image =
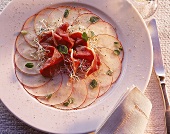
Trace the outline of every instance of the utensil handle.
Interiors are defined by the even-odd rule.
[[[167,110],[165,114],[166,120],[167,132],[167,134],[170,134],[170,109],[168,110]]]
[[[165,85],[165,83],[161,83],[161,85],[164,97],[166,108],[165,117],[166,121],[167,133],[168,134],[170,134],[170,107],[169,100],[167,92]]]
[[[170,110],[169,108],[170,108],[169,98],[168,95],[165,85],[165,83],[161,83],[161,85],[164,97],[166,108],[166,110]]]

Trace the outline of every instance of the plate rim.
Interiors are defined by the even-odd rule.
[[[42,129],[38,129],[40,128],[35,127],[29,123],[23,120],[23,119],[16,115],[17,113],[16,114],[13,110],[12,112],[8,103],[7,105],[4,101],[4,99],[5,98],[1,97],[2,99],[1,100],[6,107],[7,107],[10,112],[11,110],[11,114],[12,113],[19,119],[23,121],[30,126],[42,131],[46,132],[50,132],[45,130],[45,131]],[[150,64],[150,69],[147,80],[146,79],[146,84],[144,85],[144,89],[142,90],[144,93],[144,90],[146,87],[149,81],[151,75],[152,69],[152,65],[151,66]],[[8,5],[2,12],[0,15],[0,19],[1,17],[1,15],[5,13],[8,8],[8,6],[14,4],[14,3],[18,3],[17,0],[12,0],[14,1],[11,1]],[[81,2],[78,0],[63,0],[66,2]],[[153,53],[151,49],[151,65],[153,60]],[[133,9],[138,15],[139,15],[139,13],[135,11],[137,10]],[[145,30],[147,28],[145,24],[144,24]],[[149,34],[148,29],[147,31],[148,36]],[[151,39],[149,40],[150,42],[150,46],[151,44]],[[142,19],[141,21],[144,23],[144,21]],[[53,1],[55,0],[51,0],[49,1]],[[23,1],[26,2],[26,1],[27,0]],[[96,0],[91,0],[94,1]],[[108,1],[110,0],[106,0]],[[120,1],[122,0],[118,0]],[[54,133],[53,131],[52,133]],[[141,19],[141,16],[140,17]]]

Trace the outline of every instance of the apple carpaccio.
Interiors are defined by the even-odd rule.
[[[112,25],[105,21],[97,15],[87,9],[80,7],[60,6],[58,7],[52,7],[46,8],[40,11],[26,20],[21,31],[16,40],[16,51],[14,57],[15,70],[17,78],[27,92],[37,99],[40,102],[44,104],[58,109],[67,110],[84,108],[91,105],[93,103],[109,90],[119,77],[122,69],[122,62],[124,54],[122,45],[117,36],[115,28]]]

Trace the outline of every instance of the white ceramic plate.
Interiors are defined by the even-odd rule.
[[[143,91],[146,87],[148,83],[150,77],[152,66],[152,49],[151,42],[146,26],[143,21],[139,15],[129,3],[125,0],[100,0],[100,2],[97,0],[28,0],[13,0],[2,13],[0,16],[0,64],[0,73],[1,77],[0,84],[0,96],[2,101],[10,111],[23,121],[32,126],[39,129],[47,132],[56,133],[82,133],[94,131],[99,124],[105,116],[115,105],[119,100],[122,95],[126,92],[127,87],[131,87],[134,83],[138,87]],[[41,104],[35,99],[26,92],[16,78],[14,71],[13,57],[15,48],[14,46],[16,37],[21,29],[24,22],[27,18],[36,13],[40,10],[51,5],[66,5],[81,6],[86,8],[90,10],[95,13],[108,22],[109,22],[115,26],[117,30],[118,36],[123,45],[125,55],[124,56],[122,72],[120,78],[109,92],[103,96],[100,100],[91,106],[80,110],[70,111],[64,111],[55,109]]]

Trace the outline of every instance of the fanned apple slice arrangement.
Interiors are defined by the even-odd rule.
[[[67,110],[84,108],[90,105],[109,90],[111,86],[115,83],[120,75],[122,68],[122,62],[124,54],[122,45],[117,36],[115,29],[113,26],[103,20],[98,16],[85,8],[66,6],[60,6],[55,8],[47,8],[28,18],[24,24],[22,29],[16,40],[16,51],[14,57],[15,68],[16,76],[27,92],[37,99],[40,102],[44,104],[58,109]]]

